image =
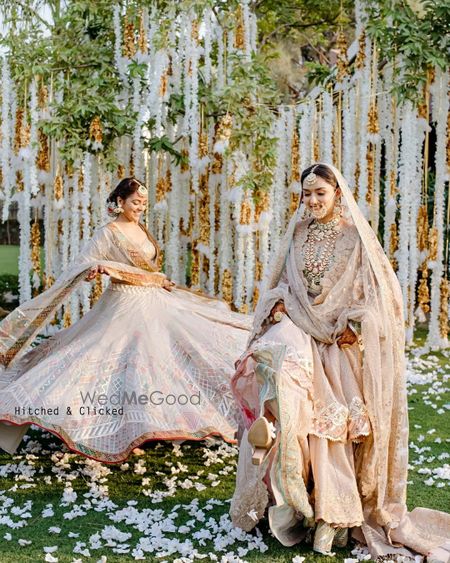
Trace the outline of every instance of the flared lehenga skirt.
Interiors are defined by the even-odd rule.
[[[240,415],[230,389],[230,380],[234,372],[234,364],[245,348],[253,318],[230,311],[222,301],[208,299],[176,288],[169,292],[160,288],[111,284],[93,308],[78,322],[41,343],[0,374],[0,447],[11,452],[15,450],[29,424],[35,424],[59,436],[70,449],[104,462],[118,462],[124,460],[135,447],[149,440],[168,439],[201,439],[212,434],[233,443]]]

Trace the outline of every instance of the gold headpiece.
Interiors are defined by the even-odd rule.
[[[148,191],[146,187],[138,181],[136,180],[139,186],[137,190],[138,193],[143,196],[147,196],[148,195]]]
[[[317,167],[317,165],[315,165],[312,169],[310,173],[306,176],[305,181],[308,185],[310,185],[314,184],[317,179],[317,175],[314,172],[314,171]]]

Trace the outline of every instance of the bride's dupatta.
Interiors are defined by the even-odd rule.
[[[36,336],[53,318],[58,309],[83,282],[89,270],[96,266],[101,266],[111,277],[112,281],[138,286],[161,287],[166,277],[163,273],[157,271],[160,252],[157,243],[144,227],[144,230],[156,249],[155,261],[151,260],[125,237],[116,225],[110,223],[98,229],[84,247],[75,261],[56,281],[51,287],[36,297],[20,305],[0,323],[0,366],[8,367],[23,354]]]

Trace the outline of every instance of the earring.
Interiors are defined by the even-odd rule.
[[[341,217],[343,216],[343,208],[341,198],[340,198],[336,200],[334,207],[334,215],[337,215]]]
[[[306,207],[305,208],[302,217],[303,221],[304,220],[312,218],[312,214],[310,210]]]

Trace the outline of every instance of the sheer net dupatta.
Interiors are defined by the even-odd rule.
[[[24,353],[35,337],[52,319],[59,308],[77,288],[81,286],[88,272],[92,267],[101,266],[107,271],[113,281],[142,286],[161,286],[166,275],[156,271],[157,265],[141,257],[131,256],[126,245],[117,245],[117,238],[108,224],[95,232],[93,237],[87,243],[74,262],[56,281],[51,287],[36,297],[22,304],[7,316],[0,324],[0,365],[4,368],[10,365]],[[0,378],[0,389],[6,384]]]
[[[418,508],[409,515],[406,508],[406,492],[408,457],[408,416],[405,374],[403,298],[398,280],[375,234],[359,209],[345,180],[337,169],[325,163],[334,172],[340,188],[344,222],[357,233],[357,241],[349,259],[347,267],[333,283],[324,285],[321,294],[313,301],[307,290],[306,283],[298,267],[294,246],[295,237],[309,224],[301,219],[303,205],[294,213],[277,253],[273,256],[255,313],[255,319],[249,345],[265,330],[264,321],[275,303],[282,297],[290,319],[306,333],[319,342],[329,344],[334,343],[350,321],[360,322],[364,349],[362,357],[362,389],[373,433],[357,448],[355,457],[357,480],[364,511],[364,523],[361,529],[373,557],[396,551],[391,544],[396,541],[424,554],[443,544],[443,538],[450,538],[450,515],[433,510],[435,529],[419,524],[420,516]],[[233,382],[234,390],[242,384],[237,373]],[[287,277],[287,288],[280,282],[283,272]]]

